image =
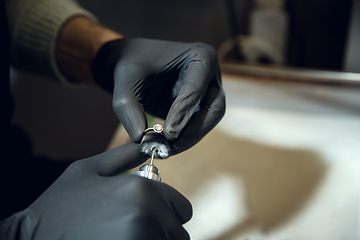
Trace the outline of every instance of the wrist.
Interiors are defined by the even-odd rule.
[[[89,19],[84,17],[76,17],[68,22],[63,28],[60,35],[57,50],[57,58],[59,66],[64,75],[73,81],[78,82],[85,82],[91,84],[96,84],[91,73],[91,67],[98,51],[107,42],[123,38],[123,36],[99,24],[95,23]]]
[[[114,87],[114,71],[122,53],[123,47],[127,42],[127,38],[120,39],[116,39],[112,41],[109,41],[102,45],[100,49],[98,50],[91,68],[93,78],[97,85],[108,92],[112,94]]]

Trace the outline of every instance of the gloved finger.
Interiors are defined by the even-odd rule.
[[[216,52],[214,48],[206,44],[197,43],[188,51],[192,54],[188,56],[187,63],[182,68],[179,75],[179,81],[182,85],[180,90],[171,107],[166,118],[164,129],[165,136],[170,142],[177,138],[182,130],[186,125],[197,108],[205,95],[210,81],[213,78],[220,78],[218,65],[216,59]]]
[[[186,230],[182,226],[182,224],[172,210],[163,204],[164,205],[156,205],[155,214],[153,211],[149,211],[146,217],[146,214],[136,218],[136,222],[134,224],[143,226],[140,231],[137,231],[133,239],[142,239],[171,240],[189,240],[190,237]],[[149,199],[146,200],[149,201]]]
[[[172,156],[186,150],[194,145],[198,142],[209,132],[213,129],[222,118],[225,113],[225,94],[220,84],[210,84],[207,93],[200,105],[199,110],[194,113],[188,124],[184,128],[181,133],[179,137],[171,143],[173,147],[172,152]]]
[[[116,71],[115,77],[116,81],[113,98],[113,109],[115,113],[131,138],[135,142],[140,142],[144,131],[147,127],[147,122],[145,113],[142,104],[141,104],[138,96],[139,86],[132,86],[137,82],[142,82],[135,79],[130,79],[137,75],[137,73],[131,73],[134,71],[130,69],[124,73],[124,70],[120,71]],[[128,78],[127,81],[123,78]]]
[[[82,159],[83,163],[92,168],[95,172],[101,176],[113,176],[128,170],[137,166],[146,161],[148,158],[140,153],[139,148],[139,144],[134,143],[130,142],[90,158],[83,160]]]
[[[191,219],[192,215],[192,208],[191,204],[188,199],[183,196],[183,195],[167,184],[161,183],[161,187],[160,191],[163,195],[164,200],[168,207],[172,210],[175,215],[179,220],[181,224],[183,224],[187,222]]]
[[[177,220],[182,224],[183,224],[190,220],[192,216],[192,208],[191,204],[188,199],[175,189],[165,183],[160,182],[134,175],[122,175],[121,178],[128,180],[127,188],[131,189],[132,195],[135,196],[148,196],[146,197],[137,197],[134,203],[135,204],[140,207],[148,206],[150,209],[154,209],[156,203],[156,214],[160,214],[159,216],[164,219],[164,214],[168,214],[170,211]],[[140,216],[143,217],[146,212],[140,212]],[[145,217],[144,219],[145,221],[150,220]],[[160,219],[156,219],[159,221]],[[153,214],[150,215],[154,216]]]
[[[210,67],[208,64],[202,61],[195,61],[197,62],[192,62],[187,66],[183,78],[183,85],[180,90],[169,111],[165,121],[164,130],[165,137],[170,141],[176,139],[179,135],[182,129],[184,128],[199,105],[206,92],[209,77]]]
[[[175,218],[172,216],[167,216],[169,217],[165,217],[166,221],[163,228],[164,234],[168,240],[190,240],[190,238],[189,234],[183,227],[179,220]]]
[[[163,205],[157,205],[155,210],[154,208],[155,213],[150,211],[140,217],[136,217],[135,221],[130,224],[140,226],[141,230],[138,230],[133,233],[132,239],[143,240],[153,239],[160,240],[188,240],[190,239],[189,235],[177,218],[170,209]]]

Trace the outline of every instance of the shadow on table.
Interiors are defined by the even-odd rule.
[[[219,240],[225,240],[230,239],[254,228],[259,228],[264,232],[270,232],[287,222],[293,217],[309,202],[325,175],[327,167],[318,155],[308,150],[288,149],[266,145],[228,136],[215,129],[196,146],[189,150],[166,161],[158,161],[158,165],[161,169],[164,182],[170,184],[189,198],[202,186],[220,172],[239,178],[243,182],[246,193],[245,199],[248,217],[221,235],[213,238]]]

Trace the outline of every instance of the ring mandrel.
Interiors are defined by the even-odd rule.
[[[161,177],[159,175],[159,170],[153,163],[155,158],[162,159],[168,158],[170,156],[170,152],[171,148],[169,142],[165,138],[163,134],[163,127],[159,124],[157,124],[152,127],[154,128],[149,128],[144,131],[144,135],[140,144],[140,149],[141,153],[145,155],[150,157],[150,163],[140,167],[139,171],[135,172],[134,174],[139,176],[158,181],[161,181]]]

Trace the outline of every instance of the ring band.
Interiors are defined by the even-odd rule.
[[[158,124],[155,124],[152,128],[148,128],[143,132],[146,133],[150,131],[155,131],[153,132],[161,134],[163,133],[163,129],[162,125]]]

